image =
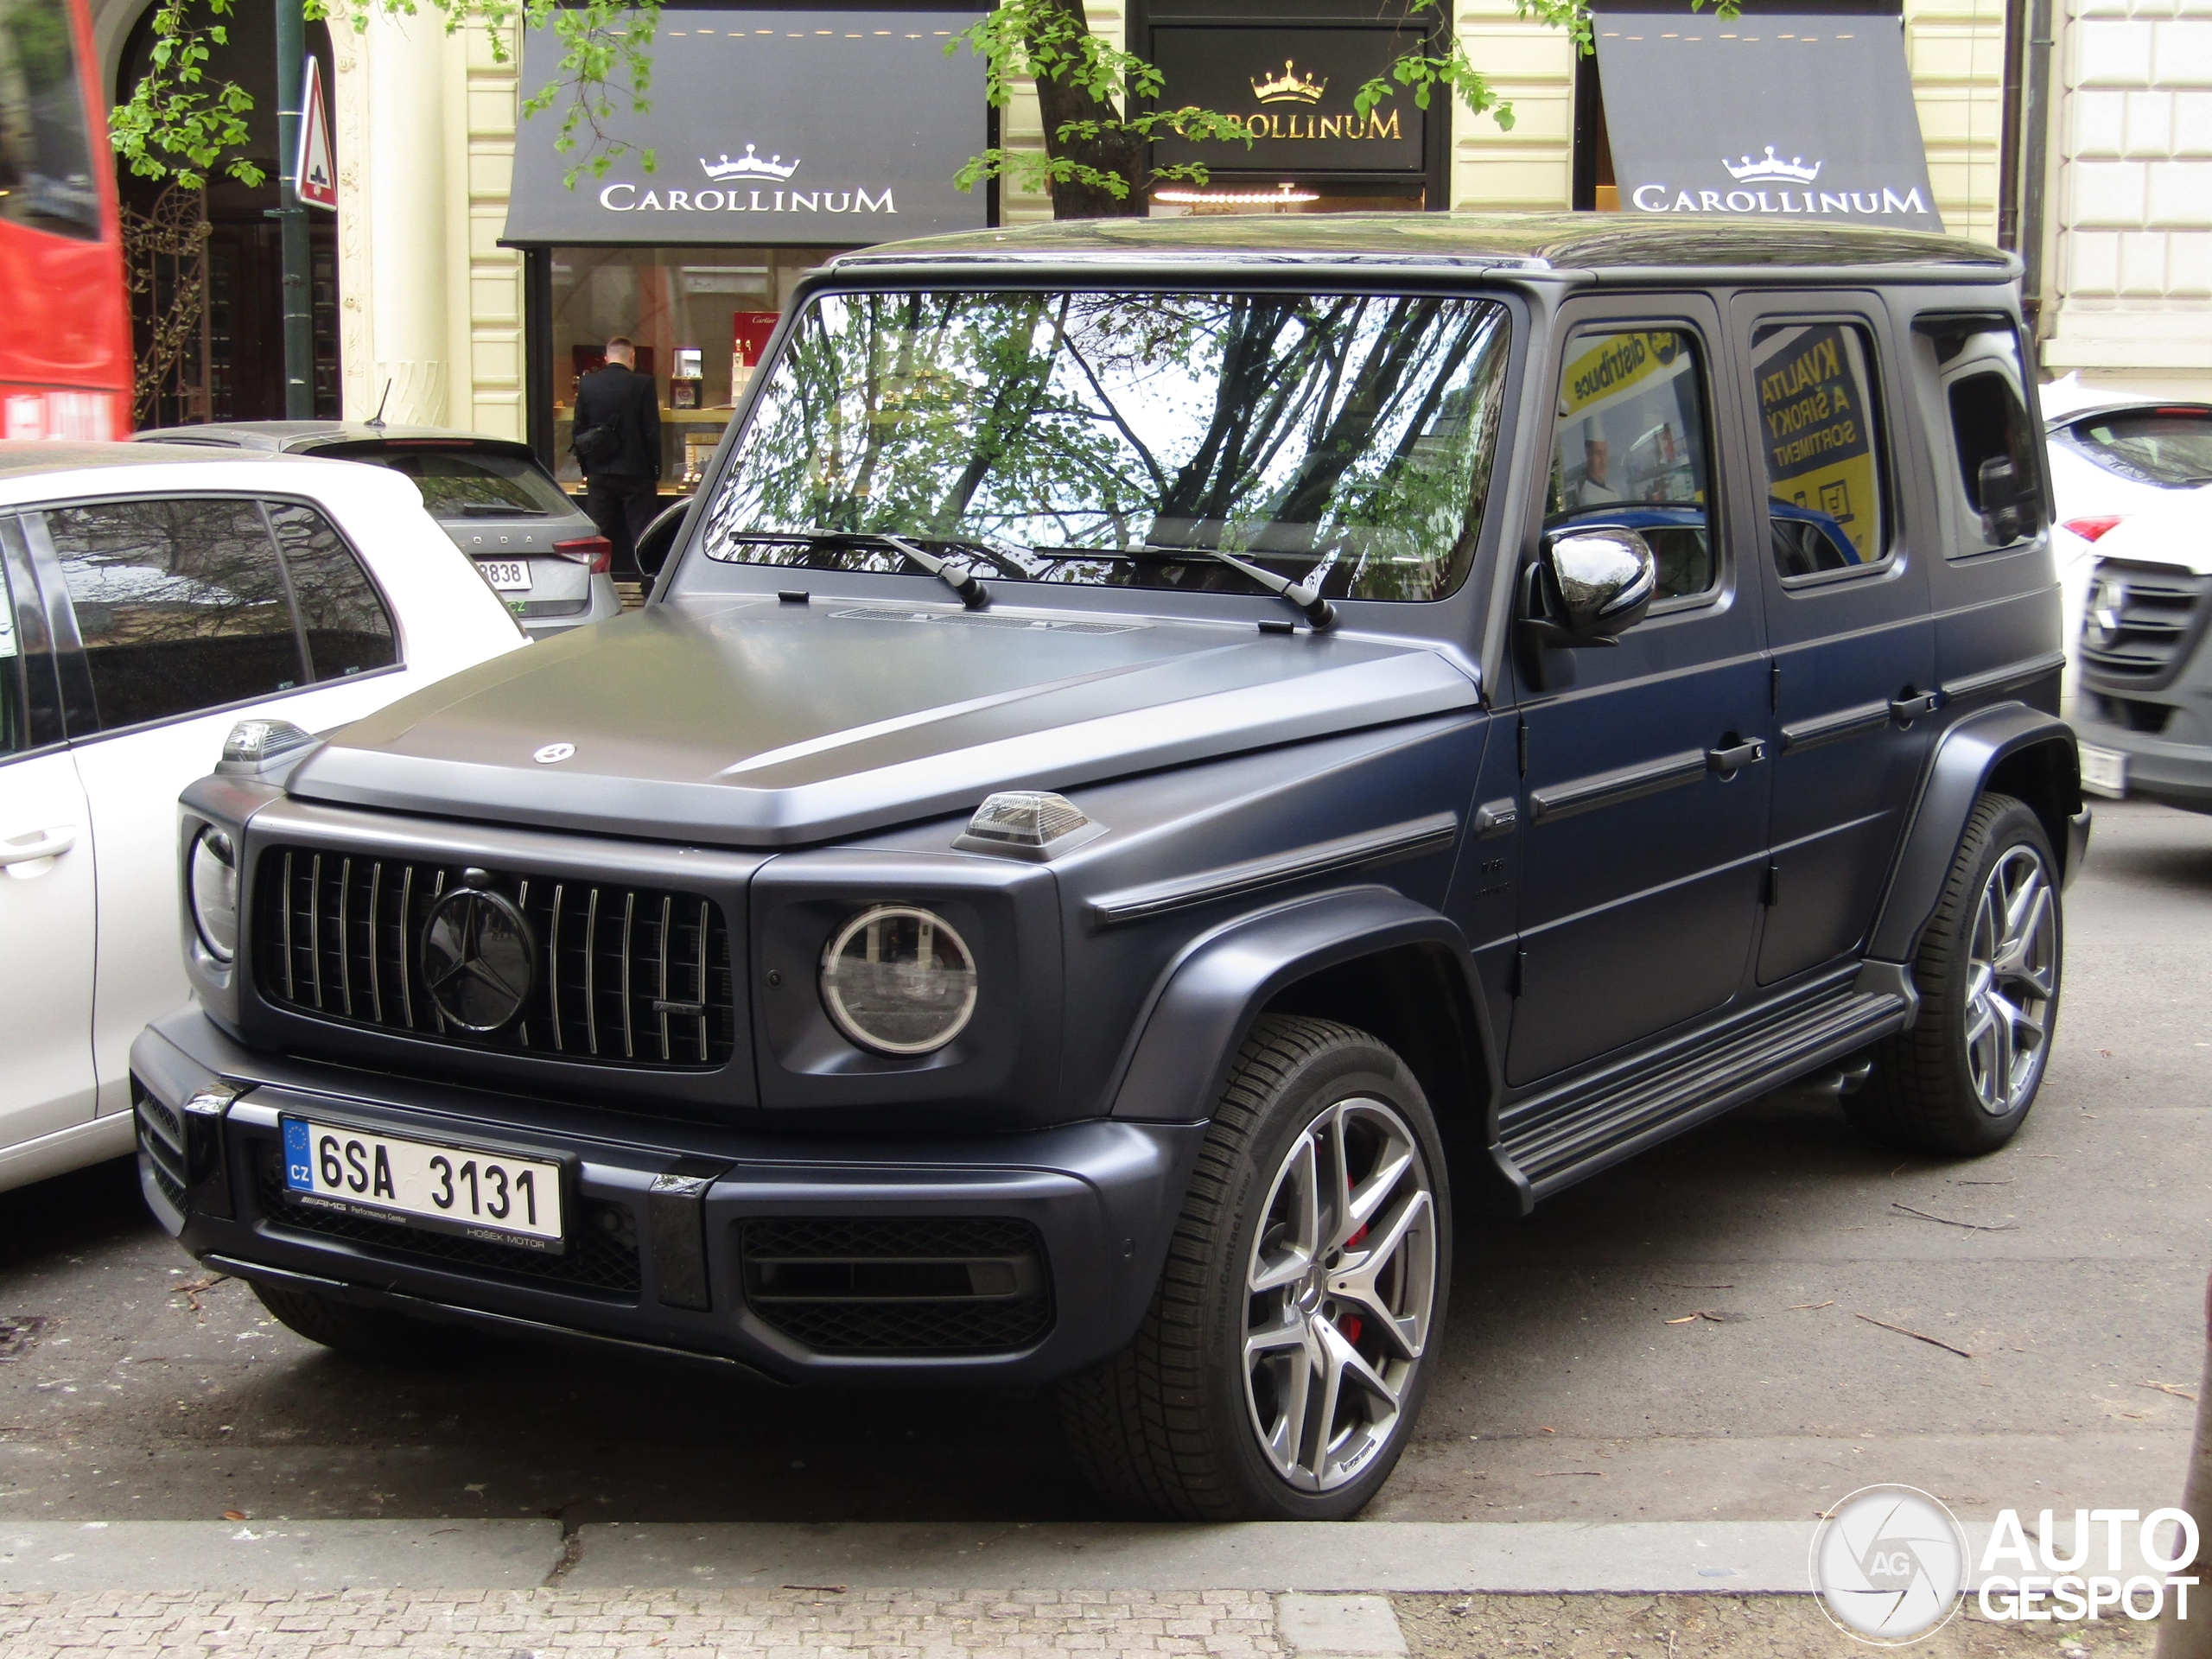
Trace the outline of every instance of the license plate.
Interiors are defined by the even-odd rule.
[[[524,561],[483,561],[477,566],[491,587],[496,591],[527,591],[532,587],[529,565]]]
[[[2126,791],[2127,756],[2125,753],[2085,744],[2078,745],[2082,785],[2085,790],[2112,798],[2124,798]]]
[[[426,1142],[288,1116],[282,1120],[287,1187],[304,1202],[371,1219],[390,1221],[556,1255],[563,1251],[561,1168],[557,1164]]]

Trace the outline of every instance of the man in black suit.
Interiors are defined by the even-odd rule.
[[[588,480],[584,510],[613,546],[612,566],[618,576],[638,577],[634,543],[656,515],[662,454],[658,397],[654,378],[635,372],[632,342],[619,335],[607,341],[605,365],[579,379],[571,443]]]

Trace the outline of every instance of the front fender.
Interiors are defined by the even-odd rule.
[[[1866,952],[1876,961],[1910,963],[1936,908],[1977,800],[1992,787],[2023,793],[2043,818],[2067,880],[2079,853],[2068,821],[2081,811],[2078,751],[2071,728],[2056,715],[2013,701],[1975,710],[1948,728],[1936,741]]]
[[[1461,931],[1446,917],[1389,887],[1366,884],[1312,896],[1237,918],[1194,939],[1169,967],[1137,1025],[1114,1097],[1113,1116],[1186,1122],[1211,1118],[1240,1047],[1260,1014],[1287,987],[1331,968],[1406,946],[1439,945],[1452,962],[1481,1053],[1467,1057],[1471,1066],[1488,1073],[1495,1057],[1484,999],[1473,980],[1471,953]],[[1497,1098],[1494,1077],[1487,1097]]]

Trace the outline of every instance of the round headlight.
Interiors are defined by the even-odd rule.
[[[976,975],[972,956],[957,931],[941,918],[923,908],[882,905],[855,916],[831,941],[823,956],[820,981],[824,1001],[837,1027],[855,1043],[880,1052],[901,1056],[930,1052],[951,1041],[969,1021],[976,1001]]]
[[[229,836],[210,828],[196,837],[188,867],[188,892],[193,916],[202,947],[218,962],[227,964],[233,960],[237,943],[239,884],[235,849]]]

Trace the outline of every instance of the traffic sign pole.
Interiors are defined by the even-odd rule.
[[[275,213],[280,223],[282,255],[282,296],[286,419],[304,420],[314,416],[314,360],[310,309],[310,252],[307,212],[298,194],[296,173],[303,92],[305,50],[302,0],[275,0],[278,119],[279,205]]]

